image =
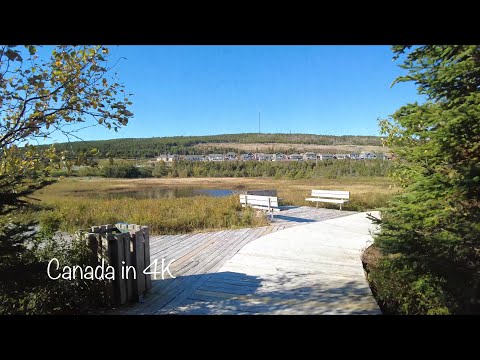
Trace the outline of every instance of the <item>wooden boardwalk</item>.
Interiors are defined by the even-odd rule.
[[[294,239],[296,230],[312,225],[352,216],[352,212],[306,207],[292,208],[276,214],[270,226],[213,232],[177,235],[165,235],[151,238],[151,260],[164,258],[166,265],[170,260],[175,259],[169,269],[176,278],[152,279],[152,290],[141,303],[122,307],[114,311],[115,314],[236,314],[293,313],[328,313],[332,301],[348,301],[346,313],[363,313],[372,310],[374,301],[364,277],[362,282],[358,275],[362,265],[359,256],[355,257],[358,264],[354,272],[343,272],[339,278],[323,272],[323,285],[327,280],[333,287],[349,276],[349,281],[360,281],[360,288],[352,289],[353,293],[338,300],[341,289],[334,294],[327,294],[323,291],[308,291],[306,285],[318,282],[318,273],[314,276],[305,269],[305,274],[292,278],[290,269],[274,276],[264,271],[257,274],[247,270],[251,264],[253,270],[256,265],[250,259],[242,258],[241,249],[245,249],[247,244],[256,244],[255,240],[267,239],[282,230],[289,228]],[[260,256],[257,260],[268,263],[269,254]],[[308,259],[301,265],[303,269],[307,265]],[[339,263],[339,269],[349,268]],[[278,292],[281,283],[283,294]],[[359,301],[352,301],[351,296]],[[330,305],[326,306],[325,299]]]

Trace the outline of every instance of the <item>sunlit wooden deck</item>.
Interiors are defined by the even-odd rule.
[[[166,263],[175,258],[170,268],[176,279],[152,280],[152,289],[142,303],[121,307],[113,312],[117,314],[231,314],[306,313],[380,313],[364,277],[358,249],[336,248],[335,239],[325,247],[318,241],[308,238],[312,232],[297,238],[297,230],[317,224],[351,216],[352,212],[306,207],[290,208],[276,214],[270,226],[194,234],[157,236],[151,238],[151,260],[164,258]],[[295,267],[286,267],[284,272],[275,261],[292,262],[291,253],[296,253]],[[241,252],[249,246],[258,243],[259,252],[253,255]],[[280,233],[286,234],[282,237],[293,240],[297,245],[287,249]],[[331,259],[324,250],[329,248],[335,254]],[[274,239],[277,232],[280,236],[277,247]],[[263,247],[262,238],[270,244]],[[345,253],[350,260],[345,263]]]

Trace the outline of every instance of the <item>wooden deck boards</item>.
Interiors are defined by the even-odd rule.
[[[171,273],[177,278],[152,279],[152,289],[141,303],[121,307],[112,312],[118,314],[239,314],[266,313],[284,313],[290,304],[301,302],[303,309],[316,309],[311,313],[318,313],[319,309],[324,313],[334,312],[335,304],[331,304],[335,294],[330,293],[320,301],[315,297],[319,294],[303,294],[294,289],[287,295],[278,296],[268,292],[272,285],[264,283],[262,279],[242,273],[245,269],[235,268],[236,264],[231,264],[232,271],[217,272],[246,245],[259,238],[293,226],[302,225],[350,215],[352,212],[306,207],[293,208],[275,214],[270,226],[213,232],[177,235],[154,236],[150,240],[151,260],[158,259],[161,264],[162,257],[167,265],[170,260],[175,259],[170,268]],[[328,257],[321,256],[316,260],[324,262],[323,279],[336,284],[343,277],[359,277],[358,269],[353,269],[347,264],[328,263]],[[357,301],[348,313],[363,313],[362,303]],[[272,311],[272,302],[281,305],[278,312]],[[367,296],[364,289],[354,296]],[[334,249],[335,251],[348,254],[350,250]],[[269,264],[268,255],[263,261]],[[319,280],[312,276],[312,281]],[[295,313],[295,306],[290,313]],[[336,272],[336,277],[330,274]]]

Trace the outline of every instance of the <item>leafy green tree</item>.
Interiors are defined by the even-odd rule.
[[[393,177],[406,189],[382,215],[382,230],[375,240],[375,245],[383,251],[385,257],[370,277],[378,292],[380,298],[391,306],[394,312],[413,314],[459,313],[480,313],[480,106],[480,45],[465,46],[393,46],[395,58],[404,60],[401,67],[408,71],[406,75],[399,78],[394,82],[414,82],[420,94],[426,97],[426,102],[404,105],[388,119],[381,121],[382,132],[387,135],[386,142],[397,156]]]
[[[39,139],[47,139],[54,133],[59,133],[71,138],[76,138],[75,132],[81,127],[99,125],[116,130],[126,124],[133,114],[126,108],[131,104],[122,85],[117,82],[115,75],[110,76],[113,67],[108,60],[108,49],[101,46],[58,46],[50,49],[33,46],[18,47],[12,46],[0,46],[0,313],[28,312],[27,307],[33,306],[30,300],[37,295],[29,293],[29,289],[38,288],[45,266],[33,251],[31,242],[37,238],[33,222],[18,221],[18,213],[31,204],[24,199],[50,182],[48,176],[52,169],[62,167],[71,168],[73,163],[87,162],[92,159],[92,150],[82,151],[76,160],[70,159],[67,152],[57,152],[54,147],[40,148],[32,144]],[[25,278],[36,279],[33,283],[20,281]]]
[[[164,177],[168,174],[168,170],[165,162],[163,161],[159,161],[159,163],[155,165],[155,167],[153,171],[153,176],[156,177]]]

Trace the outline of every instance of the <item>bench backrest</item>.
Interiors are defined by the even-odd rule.
[[[240,198],[240,203],[248,205],[257,206],[263,206],[268,207],[269,205],[269,199],[270,201],[270,207],[278,207],[278,199],[277,197],[273,197],[256,195],[243,195],[243,194],[239,196]]]
[[[349,198],[349,192],[347,191],[342,191],[322,190],[312,190],[312,196],[319,197],[337,199],[344,199],[348,200]]]

